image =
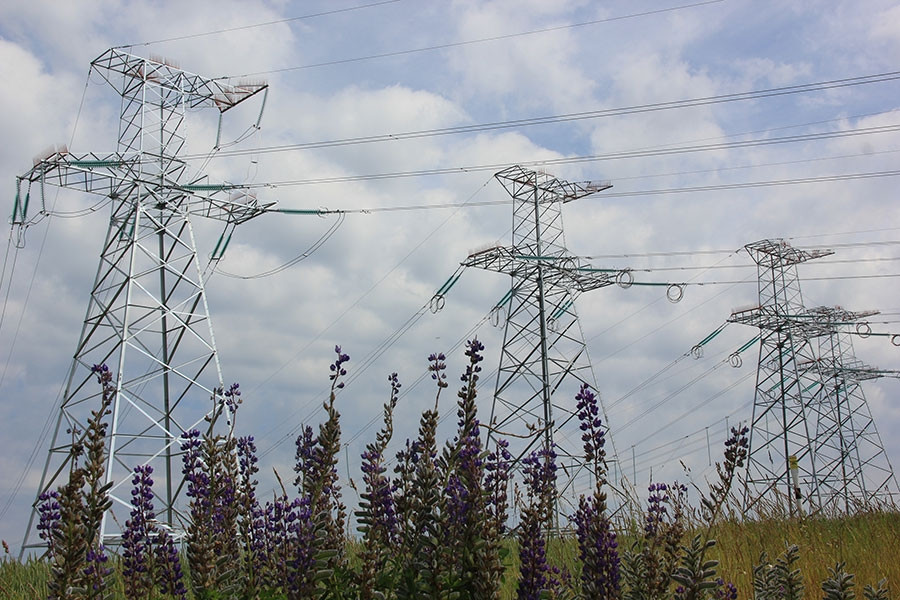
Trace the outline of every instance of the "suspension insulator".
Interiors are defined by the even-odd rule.
[[[435,294],[431,299],[429,307],[431,312],[435,314],[444,308],[445,304],[445,297],[440,294]]]
[[[680,302],[683,297],[684,293],[684,288],[682,284],[672,284],[667,287],[666,294],[667,300],[672,303],[676,303]]]
[[[500,306],[494,306],[490,313],[490,321],[491,325],[495,327],[499,327],[504,321],[505,316],[504,313],[504,309]]]

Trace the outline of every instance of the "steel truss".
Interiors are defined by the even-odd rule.
[[[111,483],[111,506],[101,525],[102,543],[116,544],[130,509],[130,475],[134,466],[147,463],[154,466],[159,520],[177,532],[181,487],[180,466],[176,464],[181,433],[199,425],[219,400],[223,383],[190,216],[198,215],[223,221],[225,240],[236,225],[260,214],[267,208],[239,186],[210,184],[204,175],[191,175],[179,155],[185,144],[183,129],[186,109],[215,108],[221,114],[267,88],[266,83],[231,83],[188,73],[164,61],[142,58],[112,48],[91,63],[93,68],[122,96],[117,151],[110,154],[72,154],[63,148],[41,159],[21,178],[12,222],[26,228],[31,190],[49,185],[74,189],[110,198],[111,216],[81,333],[77,344],[37,496],[67,481],[72,447],[91,412],[99,406],[100,390],[90,369],[96,364],[106,364],[116,375],[107,444],[106,482]],[[33,536],[34,508],[26,530],[23,549],[41,545]]]
[[[796,265],[834,252],[827,250],[799,250],[780,240],[764,240],[744,246],[758,267],[759,306],[733,312],[728,321],[760,328],[760,350],[743,499],[744,511],[759,511],[786,499],[789,513],[849,511],[852,506],[868,504],[886,492],[893,475],[859,383],[864,379],[883,376],[886,372],[868,368],[855,359],[847,327],[854,326],[875,312],[854,313],[838,308],[804,308]],[[791,463],[796,464],[797,482],[792,480]]]
[[[596,384],[575,305],[578,294],[615,283],[617,272],[608,270],[594,269],[568,253],[565,244],[561,211],[561,204],[610,188],[609,182],[571,183],[514,165],[494,175],[513,199],[512,247],[492,247],[472,254],[462,264],[511,275],[511,289],[494,310],[506,312],[504,337],[490,418],[491,434],[511,439],[511,451],[517,460],[539,447],[555,447],[562,467],[561,494],[591,476],[586,474],[574,398],[580,384],[587,383],[594,389]]]

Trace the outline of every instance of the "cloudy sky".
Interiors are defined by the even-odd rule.
[[[869,80],[900,69],[900,7],[888,0],[710,1],[471,0],[160,2],[11,0],[0,4],[0,178],[11,213],[16,180],[48,146],[66,144],[73,152],[113,152],[120,106],[116,91],[88,68],[92,60],[115,45],[138,56],[163,56],[191,73],[267,81],[270,87],[259,130],[210,160],[190,160],[189,167],[217,181],[258,184],[258,197],[286,209],[347,209],[346,218],[267,214],[241,226],[206,288],[225,380],[240,382],[245,395],[237,430],[254,434],[263,457],[262,486],[272,487],[271,469],[289,474],[297,427],[319,420],[335,343],[349,353],[351,382],[339,398],[349,476],[357,479],[358,458],[388,395],[387,375],[396,370],[406,385],[397,416],[396,441],[413,436],[419,413],[434,401],[431,385],[416,385],[430,352],[446,351],[451,374],[463,369],[462,340],[474,330],[487,347],[481,409],[488,410],[503,332],[484,318],[510,287],[505,275],[466,269],[437,314],[419,311],[473,249],[510,241],[511,203],[491,174],[506,165],[526,163],[568,180],[611,180],[612,190],[565,205],[563,211],[568,249],[598,267],[632,268],[639,283],[686,283],[680,303],[667,302],[665,286],[608,287],[579,296],[577,307],[619,460],[616,466],[643,485],[651,478],[705,480],[729,424],[751,418],[757,348],[747,350],[741,369],[721,362],[757,333],[747,326],[728,325],[698,360],[679,358],[726,321],[734,308],[756,304],[756,269],[742,246],[761,239],[785,238],[794,246],[835,249],[835,255],[799,267],[805,304],[881,310],[870,322],[875,332],[899,333],[900,220],[896,167],[900,141],[900,86],[895,75]],[[0,537],[18,548],[46,454],[45,422],[52,421],[88,300],[109,213],[89,210],[97,198],[51,189],[44,200],[54,213],[28,229],[21,248],[12,243],[4,258],[0,331]],[[900,466],[900,382],[882,377],[863,388],[892,463]],[[858,358],[881,369],[900,369],[900,351],[885,335],[853,340]],[[206,112],[189,113],[187,153],[203,157],[215,143],[216,121]],[[239,139],[258,120],[259,101],[226,114],[222,141]],[[209,257],[217,230],[197,222],[200,260]],[[375,136],[381,141],[322,147],[318,142]],[[254,278],[306,254],[306,258],[268,277]],[[401,140],[405,132],[445,132]],[[818,85],[851,78],[854,85]]]

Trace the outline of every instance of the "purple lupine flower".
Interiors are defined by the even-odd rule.
[[[187,592],[184,582],[183,573],[177,548],[168,532],[164,530],[160,530],[153,541],[155,550],[155,558],[158,569],[158,589],[164,595],[168,595],[178,599],[185,600]]]
[[[183,464],[182,473],[188,485],[186,493],[188,497],[199,499],[209,494],[209,477],[204,473],[202,455],[202,441],[200,432],[195,428],[181,435],[182,442],[181,449],[184,453],[182,458]]]
[[[587,384],[583,384],[575,397],[576,401],[577,416],[580,422],[580,426],[586,461],[594,463],[598,486],[605,473],[601,475],[600,471],[605,471],[605,452],[603,448],[605,443],[605,434],[599,414],[599,403],[596,395]]]
[[[548,570],[543,529],[540,522],[537,518],[527,518],[520,524],[519,545],[520,572],[517,593],[517,600],[539,600],[549,585]]]
[[[549,568],[546,561],[546,548],[545,531],[551,523],[553,502],[556,492],[556,452],[551,446],[532,453],[522,461],[528,503],[523,510],[519,536],[520,578],[516,597],[520,600],[530,600],[540,598],[543,592],[550,587]]]
[[[399,527],[394,498],[394,486],[386,474],[387,468],[384,463],[384,452],[393,434],[393,413],[399,398],[399,390],[401,386],[397,373],[392,373],[388,378],[391,388],[390,400],[384,407],[384,427],[376,436],[375,442],[368,444],[361,456],[363,477],[365,491],[362,496],[365,502],[361,514],[368,522],[363,524],[369,561],[374,563],[367,566],[380,569],[382,560],[377,556],[379,547],[382,551],[395,543]]]
[[[444,495],[446,499],[446,503],[445,507],[447,519],[446,525],[452,530],[458,530],[466,524],[468,515],[470,510],[469,493],[457,474],[451,474],[444,488]]]
[[[152,488],[153,482],[151,477],[153,470],[149,464],[135,467],[133,471],[131,501],[132,509],[122,534],[122,554],[123,576],[126,592],[131,597],[139,597],[146,596],[153,586],[151,537],[156,530]]]
[[[620,562],[617,539],[605,510],[605,498],[598,494],[588,497],[580,496],[579,505],[573,520],[575,524],[579,550],[579,557],[582,564],[581,583],[586,597],[611,598],[618,597],[620,588]]]
[[[483,355],[479,353],[484,350],[484,346],[476,337],[466,343],[466,348],[465,355],[469,358],[469,362],[464,373],[460,378],[462,382],[467,383],[473,380],[473,377],[477,382],[477,373],[481,372],[482,368],[477,364],[483,361]]]
[[[665,521],[667,513],[667,506],[671,500],[668,494],[668,486],[664,483],[651,483],[648,488],[649,493],[648,500],[648,506],[645,516],[645,524],[644,528],[646,537],[651,538],[656,537],[659,533],[662,525]]]
[[[338,388],[339,389],[344,387],[344,382],[337,382],[340,376],[345,376],[347,372],[342,365],[350,360],[350,356],[342,352],[340,345],[335,345],[335,353],[338,355],[334,363],[330,364],[330,369],[332,372],[329,378],[332,382],[333,388]]]
[[[107,567],[108,557],[105,551],[105,547],[102,544],[96,547],[92,547],[87,550],[85,557],[85,565],[82,570],[82,574],[86,585],[86,593],[85,598],[104,598],[106,587],[105,578],[111,573],[111,569]]]
[[[254,478],[255,474],[259,472],[258,459],[256,455],[256,448],[253,436],[246,436],[238,439],[237,444],[238,463],[241,480],[244,484],[244,489],[251,495],[250,499],[255,501],[255,487],[258,482]]]
[[[397,520],[392,491],[393,486],[389,478],[385,477],[386,468],[381,453],[368,450],[361,454],[362,464],[363,480],[366,486],[366,491],[364,495],[369,503],[369,509],[373,522],[370,527],[374,526],[382,532],[384,542],[390,543],[396,534],[397,528]]]
[[[315,576],[317,539],[316,538],[316,527],[313,519],[312,508],[307,498],[296,499],[290,504],[287,515],[288,529],[293,541],[294,554],[290,562],[289,586],[297,595],[288,597],[298,597],[302,598],[311,597],[316,584]]]
[[[106,364],[96,364],[91,367],[92,374],[96,375],[98,381],[103,387],[105,392],[108,385],[110,385],[112,381],[112,374],[109,368]]]
[[[522,460],[524,478],[528,497],[530,501],[537,501],[541,511],[540,518],[547,523],[550,522],[552,506],[556,493],[556,470],[557,472],[555,445],[532,453]]]
[[[498,439],[494,450],[488,454],[485,469],[486,473],[484,487],[489,493],[487,507],[490,517],[496,529],[496,536],[502,536],[505,532],[507,515],[508,499],[507,489],[509,482],[512,465],[512,457],[508,449],[509,445],[508,441],[504,439]]]
[[[227,423],[230,427],[233,423],[233,420],[240,404],[242,403],[241,394],[238,383],[232,383],[226,391],[222,392],[224,407],[227,413]]]
[[[39,537],[47,543],[49,556],[52,560],[55,554],[55,532],[60,528],[61,512],[61,508],[59,502],[60,494],[56,489],[40,494],[38,501],[39,522],[37,526]]]
[[[738,594],[736,586],[731,582],[725,582],[721,577],[716,580],[717,587],[715,591],[715,598],[718,600],[737,600]]]
[[[295,462],[294,470],[297,475],[294,482],[295,485],[302,489],[304,484],[314,480],[321,467],[323,457],[316,437],[311,426],[308,425],[303,427],[295,442],[296,445]]]
[[[447,366],[445,362],[446,358],[443,353],[434,353],[428,356],[429,365],[428,370],[431,374],[431,378],[436,381],[439,388],[444,388],[448,386],[446,379],[447,377],[445,371]]]

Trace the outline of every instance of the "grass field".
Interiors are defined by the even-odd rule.
[[[762,552],[767,552],[771,562],[785,550],[786,543],[799,546],[799,561],[794,565],[802,570],[807,598],[822,598],[821,583],[828,575],[827,569],[839,562],[845,562],[847,571],[855,575],[858,597],[862,597],[862,587],[867,584],[875,585],[879,580],[886,578],[895,598],[900,587],[900,513],[893,511],[875,511],[842,518],[797,520],[777,519],[749,522],[725,521],[714,527],[713,536],[717,541],[712,557],[720,561],[719,575],[737,586],[740,598],[752,598],[752,571]],[[0,597],[12,599],[43,599],[47,597],[46,583],[50,567],[45,561],[35,560],[20,563],[8,557],[0,565]],[[564,538],[551,543],[548,554],[552,564],[570,567],[576,563],[577,549],[572,539]],[[503,598],[515,598],[515,584],[517,572],[516,553],[511,551]],[[116,598],[126,598],[120,585],[114,585]],[[628,536],[620,538],[620,548],[629,546]]]

